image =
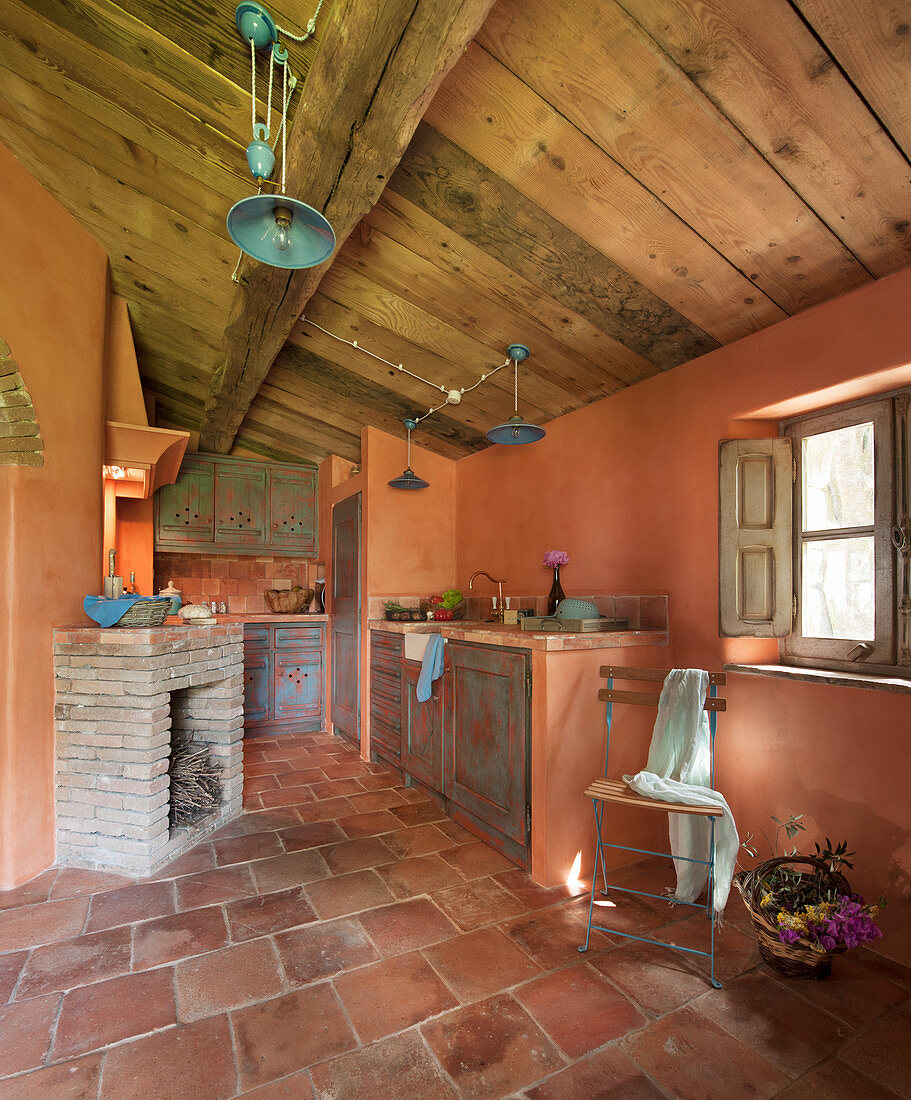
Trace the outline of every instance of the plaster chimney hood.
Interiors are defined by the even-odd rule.
[[[112,296],[108,327],[107,386],[107,413],[105,427],[104,476],[113,478],[117,497],[149,498],[160,487],[175,481],[190,438],[189,432],[149,426],[126,302],[117,296]]]

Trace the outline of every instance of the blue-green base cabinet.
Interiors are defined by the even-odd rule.
[[[418,786],[441,803],[451,817],[524,868],[528,866],[530,851],[530,656],[526,650],[451,641],[445,646],[444,675],[433,683],[430,700],[418,702],[415,691],[422,664],[402,658],[402,635],[386,631],[371,632],[371,756],[395,770],[407,785]]]
[[[246,624],[244,632],[244,721],[245,737],[270,736],[283,733],[312,732],[324,729],[325,718],[325,622],[303,624],[298,622],[293,625],[265,624]]]

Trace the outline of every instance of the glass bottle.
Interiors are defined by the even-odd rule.
[[[553,566],[553,582],[548,596],[547,605],[547,615],[551,616],[555,614],[559,602],[565,598],[565,594],[561,585],[560,578],[560,566]]]

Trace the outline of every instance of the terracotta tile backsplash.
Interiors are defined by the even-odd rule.
[[[185,602],[224,601],[232,614],[269,612],[264,596],[265,591],[275,587],[275,579],[286,578],[304,587],[312,587],[312,580],[317,574],[317,563],[309,560],[281,558],[274,558],[267,555],[254,557],[156,553],[154,557],[154,586],[156,595],[171,580],[181,593]]]
[[[630,629],[668,630],[668,598],[665,594],[660,596],[577,594],[573,592],[573,597],[594,602],[603,616],[628,619]],[[400,595],[396,596],[370,597],[368,601],[368,617],[373,619],[384,618],[384,601],[392,599],[406,607],[418,606],[424,595]],[[535,615],[546,615],[547,596],[523,596],[510,594],[510,608],[532,608]],[[475,597],[471,596],[467,598],[466,619],[485,619],[491,614],[492,602],[490,596]]]

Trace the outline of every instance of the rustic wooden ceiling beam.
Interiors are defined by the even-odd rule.
[[[288,149],[287,191],[301,195],[327,216],[341,245],[362,216],[372,207],[401,157],[433,93],[480,26],[493,0],[386,0],[381,8],[355,0],[337,0],[300,99]],[[324,267],[294,271],[247,263],[225,333],[226,359],[215,374],[200,430],[202,447],[222,454],[229,451],[244,416],[281,347],[319,283]]]

